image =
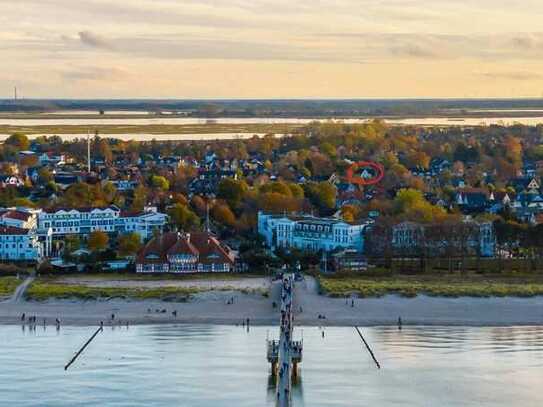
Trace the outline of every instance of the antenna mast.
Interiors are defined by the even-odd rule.
[[[207,198],[206,200],[206,232],[210,233],[209,222],[209,203]]]
[[[90,133],[91,132],[87,131],[87,157],[88,169],[88,173],[92,172],[91,171],[91,161],[90,142]]]

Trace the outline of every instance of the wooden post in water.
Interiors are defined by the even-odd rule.
[[[90,343],[97,335],[98,333],[103,331],[103,326],[101,325],[97,330],[81,348],[67,364],[65,365],[64,370],[67,370],[75,361]]]
[[[367,349],[374,361],[377,367],[380,369],[381,367],[374,354],[369,345],[366,341],[358,327],[355,327],[355,328],[365,345]]]

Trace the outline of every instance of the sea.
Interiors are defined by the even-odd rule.
[[[96,327],[56,327],[0,326],[0,406],[196,406],[200,407],[275,406],[275,382],[266,359],[266,340],[278,336],[278,327],[252,327],[213,325],[179,325],[106,326],[67,370],[63,367],[95,331]],[[543,406],[543,326],[481,327],[421,326],[404,326],[402,331],[395,327],[365,327],[359,328],[380,365],[379,369],[353,327],[295,327],[295,339],[303,339],[303,357],[292,392],[292,406],[381,406]]]

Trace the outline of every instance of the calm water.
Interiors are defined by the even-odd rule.
[[[0,405],[5,406],[240,406],[274,406],[274,391],[265,357],[265,341],[268,331],[274,334],[277,328],[256,327],[247,332],[243,327],[178,325],[174,326],[143,326],[126,328],[106,329],[66,373],[62,367],[92,332],[91,328],[65,327],[58,334],[54,328],[37,328],[35,332],[23,331],[19,326],[0,326]],[[543,327],[474,328],[452,327],[407,327],[401,332],[389,327],[362,328],[383,368],[378,371],[352,328],[328,328],[323,339],[318,328],[303,328],[304,352],[300,382],[293,391],[295,406],[541,406],[543,402]]]
[[[293,124],[305,124],[315,121],[328,121],[334,118],[320,119],[296,118],[216,118],[212,119],[185,117],[177,117],[119,118],[96,115],[92,117],[64,119],[49,117],[28,119],[24,118],[0,118],[0,125],[22,126],[55,125],[115,125],[119,126],[128,125],[204,125],[209,123],[222,124],[276,124],[280,123]],[[504,116],[500,117],[488,117],[476,118],[459,116],[455,118],[438,118],[434,117],[422,118],[387,119],[386,123],[401,125],[417,125],[462,126],[491,125],[491,124],[510,125],[517,123],[528,125],[535,125],[543,123],[543,116],[525,117]],[[345,123],[364,123],[370,119],[349,118],[340,120]]]

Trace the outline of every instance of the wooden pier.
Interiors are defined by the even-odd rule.
[[[297,376],[297,365],[302,361],[303,345],[303,340],[299,341],[293,341],[293,312],[292,308],[293,302],[294,278],[291,274],[282,279],[281,296],[281,306],[280,335],[279,340],[268,340],[267,345],[267,357],[272,369],[272,373],[276,376],[277,407],[286,407],[291,405],[291,397],[292,378]]]

